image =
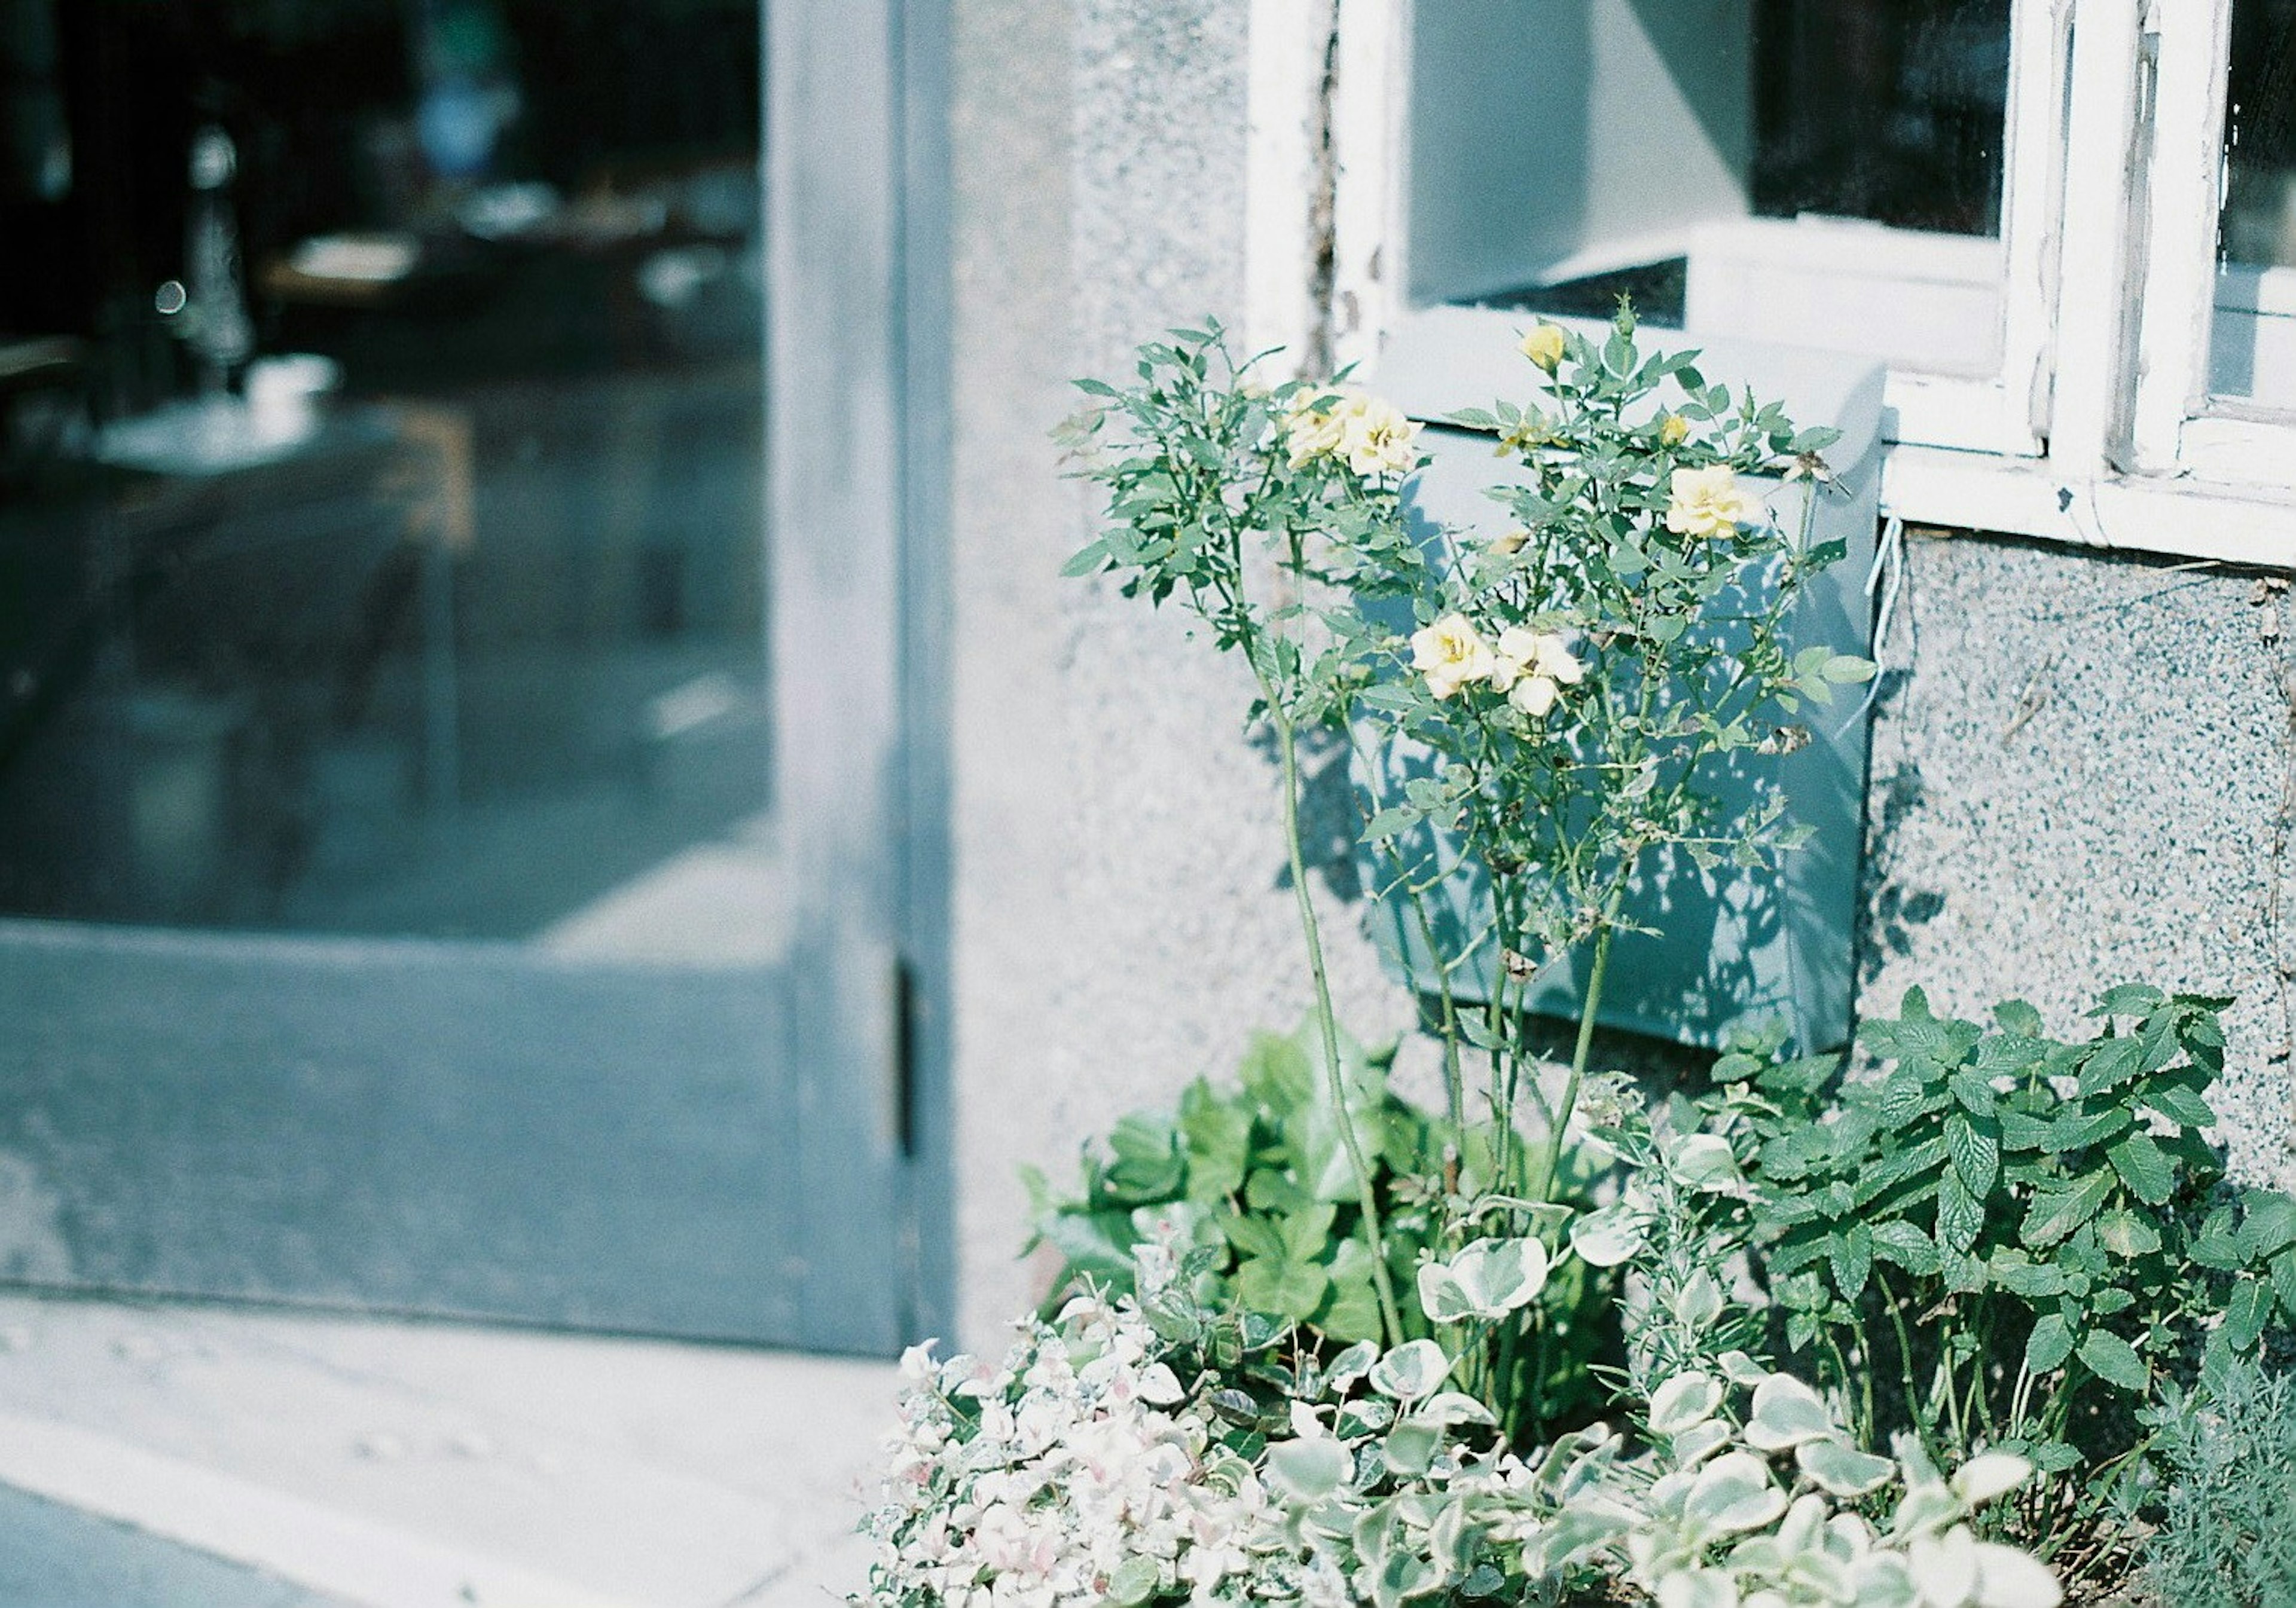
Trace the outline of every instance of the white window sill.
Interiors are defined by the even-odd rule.
[[[1881,495],[1883,512],[1922,524],[2042,538],[2095,549],[2147,553],[2284,570],[2296,569],[2296,492],[2203,480],[2195,476],[2154,477],[2119,475],[2087,480],[2069,478],[2046,461],[1923,446],[1892,445],[1885,448]]]

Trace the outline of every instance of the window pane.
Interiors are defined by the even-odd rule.
[[[2217,396],[2296,406],[2296,0],[2235,0],[2225,136],[2224,200],[2219,228],[2217,310],[2211,349],[2211,389]]]
[[[1991,374],[1999,364],[2005,125],[2012,0],[1447,0],[1414,10],[1410,260],[1413,298],[1599,314],[1626,292],[1650,322],[1878,354],[1918,368]]]
[[[546,939],[578,948],[739,943],[771,904],[726,866],[755,858],[767,776],[761,550],[757,0],[172,0],[167,4],[0,0],[0,66],[46,89],[0,142],[0,913],[307,931]],[[715,888],[740,910],[681,903]]]
[[[1762,0],[1756,17],[1757,140],[1752,204],[1758,215],[1782,217],[1810,213],[1867,219],[1908,229],[1990,237],[2000,233],[2011,0]]]

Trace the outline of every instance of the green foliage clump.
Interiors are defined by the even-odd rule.
[[[1935,1016],[1919,990],[1908,992],[1898,1017],[1866,1023],[1859,1037],[1882,1070],[1834,1088],[1833,1059],[1771,1064],[1753,1053],[1726,1057],[1717,1075],[1755,1091],[1752,1214],[1771,1294],[1784,1312],[1788,1346],[1851,1408],[1855,1427],[1869,1444],[1893,1430],[1912,1430],[1940,1461],[1957,1461],[1987,1446],[2020,1453],[2057,1480],[2035,1486],[2014,1509],[2022,1534],[2038,1546],[2114,1553],[2114,1481],[2134,1479],[2147,1446],[2136,1414],[2180,1372],[2254,1351],[2276,1304],[2296,1312],[2296,1202],[2268,1191],[2226,1188],[2220,1157],[2201,1131],[2218,1120],[2206,1097],[2225,1056],[2218,1000],[2128,985],[2109,991],[2090,1015],[2102,1024],[2094,1037],[2065,1042],[2046,1037],[2037,1011],[2017,1000],[1997,1007],[1992,1026]]]
[[[1311,1021],[1290,1036],[1256,1035],[1231,1087],[1200,1079],[1184,1092],[1176,1113],[1138,1112],[1119,1122],[1103,1142],[1087,1146],[1077,1191],[1062,1196],[1033,1168],[1023,1174],[1031,1194],[1034,1237],[1062,1258],[1046,1310],[1086,1284],[1116,1294],[1132,1294],[1136,1247],[1157,1239],[1201,1252],[1193,1298],[1210,1309],[1267,1315],[1341,1345],[1382,1337],[1369,1243],[1328,1087],[1316,1074],[1319,1032]],[[1500,1147],[1491,1123],[1457,1127],[1396,1094],[1387,1081],[1391,1051],[1371,1054],[1344,1034],[1339,1041],[1349,1109],[1373,1169],[1389,1265],[1409,1339],[1451,1332],[1420,1300],[1420,1267],[1460,1248],[1453,1225],[1485,1199],[1519,1200],[1547,1194],[1524,1147]],[[1588,1364],[1617,1348],[1611,1272],[1571,1261],[1551,1269],[1540,1291],[1542,1344],[1510,1346],[1498,1396],[1539,1424],[1586,1422],[1603,1403]],[[1568,1207],[1588,1203],[1596,1178],[1585,1151],[1566,1151],[1557,1196]]]
[[[2221,1605],[2225,1608],[2284,1608],[2296,1603],[2296,1379],[2243,1358],[2210,1372],[2203,1394],[2190,1396],[2171,1388],[2145,1420],[2154,1429],[2161,1483],[2153,1499],[2159,1520],[2143,1551],[2146,1584],[2162,1604]]]

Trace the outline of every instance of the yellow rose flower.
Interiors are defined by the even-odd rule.
[[[1290,468],[1298,469],[1326,456],[1345,462],[1354,473],[1367,478],[1401,477],[1417,467],[1417,429],[1398,409],[1357,388],[1347,387],[1322,390],[1304,389],[1293,396],[1283,429]],[[1315,404],[1330,396],[1329,405],[1319,408]]]
[[[1431,692],[1439,700],[1448,700],[1467,682],[1490,680],[1498,664],[1490,647],[1464,616],[1453,613],[1420,630],[1410,638],[1414,668],[1423,675]]]
[[[1340,447],[1343,430],[1339,415],[1347,404],[1343,396],[1326,411],[1315,406],[1324,394],[1307,387],[1294,395],[1288,405],[1283,429],[1290,468],[1295,470],[1305,468],[1316,458],[1333,454]]]
[[[1662,445],[1669,447],[1679,445],[1688,437],[1690,431],[1689,422],[1678,413],[1668,412],[1660,420],[1659,437]]]
[[[1586,669],[1558,633],[1535,632],[1526,627],[1513,626],[1501,632],[1494,654],[1496,667],[1489,679],[1495,689],[1507,694],[1511,704],[1528,716],[1542,717],[1552,709],[1562,687],[1579,683]]]
[[[1550,374],[1556,371],[1565,353],[1566,338],[1563,331],[1551,323],[1540,322],[1523,337],[1519,350],[1538,367]]]
[[[1339,453],[1355,473],[1366,478],[1400,478],[1417,467],[1417,428],[1398,409],[1382,401],[1365,396],[1342,419]]]
[[[1494,539],[1489,544],[1490,551],[1502,556],[1511,556],[1522,551],[1529,542],[1531,533],[1526,528],[1514,528]]]
[[[1759,518],[1759,505],[1738,487],[1734,472],[1726,464],[1702,469],[1676,469],[1669,480],[1670,503],[1666,520],[1669,530],[1680,535],[1710,537],[1731,533],[1739,526]]]

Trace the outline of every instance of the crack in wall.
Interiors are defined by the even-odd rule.
[[[1320,380],[1332,375],[1334,355],[1334,296],[1337,280],[1337,160],[1334,110],[1338,82],[1341,33],[1337,0],[1324,12],[1322,70],[1317,83],[1311,134],[1313,163],[1309,203],[1309,307],[1313,324],[1301,366],[1303,377]]]

